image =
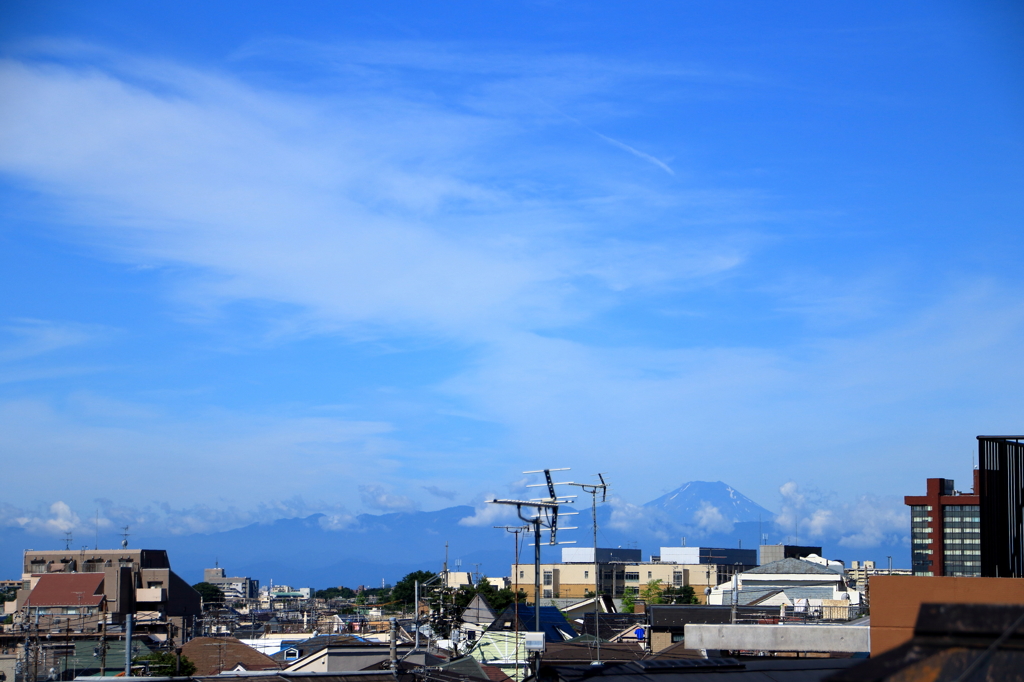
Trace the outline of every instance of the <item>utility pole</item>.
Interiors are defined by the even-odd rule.
[[[514,618],[513,622],[516,624],[515,651],[515,679],[518,679],[519,675],[520,642],[521,638],[519,627],[519,585],[518,580],[520,543],[519,538],[519,534],[529,530],[529,526],[496,526],[495,529],[503,529],[514,535],[514,574],[513,578],[514,584]]]
[[[590,484],[570,483],[592,495],[593,551],[594,581],[595,579],[594,600],[596,651],[596,662],[601,663],[600,650],[599,607],[600,579],[598,557],[598,529],[596,509],[597,499],[597,494],[600,490],[602,497],[602,503],[606,502],[607,487],[602,474],[598,473],[600,484]]]

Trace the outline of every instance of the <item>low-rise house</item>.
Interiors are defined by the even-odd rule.
[[[95,632],[99,624],[106,620],[107,603],[104,588],[105,575],[101,573],[55,573],[37,577],[32,588],[24,598],[20,611],[20,620],[25,626],[46,632],[72,629],[76,632]]]
[[[182,654],[196,665],[196,676],[207,675],[216,675],[226,671],[238,672],[247,671],[280,670],[283,666],[277,661],[232,637],[201,637],[190,640],[182,646]]]
[[[830,620],[847,620],[858,615],[861,602],[861,593],[848,585],[840,564],[833,566],[803,559],[787,558],[736,574],[735,580],[720,584],[711,591],[708,602],[713,605],[730,605],[734,602],[733,583],[737,583],[735,599],[737,605],[786,607],[786,615],[798,617],[812,617]]]

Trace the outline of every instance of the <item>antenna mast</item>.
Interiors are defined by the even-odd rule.
[[[574,540],[563,543],[557,543],[558,518],[560,505],[572,503],[575,496],[557,496],[554,486],[568,484],[568,482],[554,483],[551,476],[551,471],[569,471],[568,467],[560,469],[548,469],[522,472],[526,474],[544,473],[546,483],[529,485],[526,487],[547,487],[548,497],[529,500],[519,500],[511,499],[505,500],[493,499],[490,503],[516,506],[519,519],[533,526],[535,554],[534,566],[535,572],[534,578],[535,628],[540,631],[540,609],[541,587],[540,573],[541,547],[541,532],[543,528],[549,531],[549,545],[574,544]],[[523,506],[532,509],[534,513],[529,517],[523,516]],[[563,527],[563,530],[575,529],[575,527]],[[563,515],[569,515],[574,513],[563,513]]]
[[[128,533],[129,527],[127,524],[122,530],[122,537],[123,537],[121,545],[123,549],[128,549],[128,538],[130,534]]]

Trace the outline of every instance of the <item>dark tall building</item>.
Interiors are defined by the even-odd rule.
[[[981,543],[981,562],[982,575],[989,577],[1024,577],[1024,553],[1021,548],[1024,537],[1024,442],[1024,436],[978,436],[979,448]]]
[[[975,471],[975,483],[973,493],[967,494],[954,490],[954,480],[938,478],[927,479],[927,493],[923,496],[905,496],[905,504],[911,507],[912,568],[915,575],[956,576],[982,576],[981,551],[981,522],[979,508],[978,471]]]

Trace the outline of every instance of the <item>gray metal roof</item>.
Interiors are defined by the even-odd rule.
[[[790,601],[797,599],[834,599],[834,593],[832,587],[828,586],[788,586],[784,588],[760,589],[744,589],[739,592],[739,604],[747,605],[783,591]],[[731,604],[732,590],[724,590],[723,595],[723,604]]]
[[[749,574],[818,574],[836,576],[839,574],[819,564],[794,558],[784,558],[784,559],[766,564],[744,572],[744,575]]]

